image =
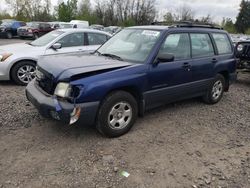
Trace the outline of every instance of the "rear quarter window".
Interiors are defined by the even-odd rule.
[[[228,37],[227,34],[219,33],[213,33],[212,35],[214,39],[215,43],[217,47],[219,55],[220,54],[227,54],[232,53],[232,47]]]

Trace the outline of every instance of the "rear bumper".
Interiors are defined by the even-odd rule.
[[[72,112],[75,106],[69,102],[65,101],[58,100],[58,102],[62,110],[56,112],[56,108],[55,99],[52,98],[52,96],[46,95],[39,90],[35,84],[35,83],[34,79],[33,81],[29,83],[26,89],[26,96],[29,101],[36,107],[41,115],[47,118],[50,118],[55,119],[55,118],[52,114],[52,113],[56,113],[59,117],[59,119],[56,119],[66,124],[69,124],[70,120],[70,115]],[[78,122],[80,122],[87,125],[93,125],[95,122],[95,120],[99,104],[99,102],[86,102],[88,103],[84,103],[76,104],[76,106],[81,108],[81,113]]]

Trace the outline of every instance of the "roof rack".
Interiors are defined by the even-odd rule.
[[[222,27],[207,23],[196,22],[186,21],[182,21],[178,22],[171,23],[167,22],[153,22],[152,25],[170,25],[169,28],[183,28],[187,27],[192,28],[192,27],[201,28],[205,28],[216,29],[223,30],[223,28]]]

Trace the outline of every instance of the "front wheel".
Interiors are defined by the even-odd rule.
[[[11,73],[11,77],[14,82],[19,85],[26,85],[35,78],[36,68],[36,64],[34,62],[30,61],[24,61],[19,63],[18,63],[12,68]]]
[[[13,36],[11,32],[7,32],[7,34],[6,34],[8,39],[12,39],[13,37]]]
[[[127,92],[123,91],[116,91],[118,92],[114,92],[107,96],[100,107],[97,119],[97,124],[96,126],[99,132],[108,137],[117,137],[122,135],[126,133],[131,129],[135,122],[137,118],[138,112],[138,108],[137,103],[135,99],[132,95]]]
[[[214,80],[208,90],[206,95],[203,98],[204,102],[208,103],[209,104],[213,104],[218,103],[221,99],[223,95],[225,88],[225,80],[224,76],[220,75],[222,74],[217,74]]]

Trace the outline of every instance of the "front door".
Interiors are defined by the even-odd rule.
[[[76,33],[72,33],[65,36],[57,41],[56,43],[59,43],[63,46],[59,49],[55,50],[52,48],[48,48],[45,53],[46,55],[57,54],[79,53],[83,53],[86,49],[86,47],[84,44],[84,32],[78,32]]]
[[[148,77],[149,87],[147,91],[144,96],[145,98],[146,108],[150,108],[158,106],[168,102],[174,101],[186,96],[190,94],[190,85],[192,75],[191,72],[192,66],[190,43],[189,33],[180,33],[178,34],[172,34],[168,35],[165,41],[159,51],[158,55],[162,53],[174,55],[174,61],[170,62],[155,62],[150,65],[150,69]]]

